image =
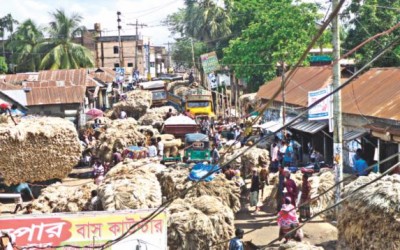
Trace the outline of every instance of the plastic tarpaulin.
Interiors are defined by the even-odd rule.
[[[193,181],[199,181],[210,172],[212,171],[216,171],[215,173],[205,178],[204,181],[208,182],[212,181],[215,177],[215,174],[219,172],[220,172],[220,170],[218,171],[215,170],[219,169],[219,166],[217,165],[211,165],[207,164],[207,165],[201,163],[197,163],[192,169],[189,174],[189,179]]]

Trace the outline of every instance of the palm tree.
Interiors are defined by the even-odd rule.
[[[18,24],[18,21],[14,19],[10,13],[0,19],[0,34],[2,38],[2,51],[4,57],[5,55],[5,43],[4,38],[6,29],[12,36],[12,34],[14,30],[14,24]]]
[[[14,64],[18,65],[18,71],[37,71],[38,67],[36,66],[40,64],[40,55],[38,52],[38,46],[42,43],[44,38],[43,33],[43,29],[39,27],[30,19],[28,19],[21,24],[13,35],[11,41],[7,44],[7,48],[15,52],[12,57],[12,60]]]
[[[205,42],[212,42],[220,38],[225,37],[231,34],[230,24],[231,25],[230,9],[232,5],[232,0],[224,0],[224,6],[219,6],[215,0],[186,0],[185,3],[187,7],[186,12],[185,20],[186,26],[186,33],[190,36],[198,40]]]
[[[55,20],[50,23],[50,27],[48,28],[49,40],[41,44],[38,49],[44,54],[40,64],[40,69],[72,69],[89,67],[93,67],[94,61],[92,54],[87,48],[81,45],[74,43],[73,39],[82,34],[85,29],[83,26],[79,26],[82,18],[79,14],[73,13],[69,18],[63,10],[57,10],[51,14]]]

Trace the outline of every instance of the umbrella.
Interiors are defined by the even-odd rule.
[[[103,111],[95,108],[89,110],[85,113],[88,115],[94,117],[99,117],[103,116]]]

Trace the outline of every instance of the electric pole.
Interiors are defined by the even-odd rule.
[[[167,59],[168,64],[167,65],[167,70],[169,74],[169,68],[171,67],[171,63],[170,50],[170,46],[171,44],[168,40],[168,42],[163,44],[163,45],[167,45],[167,55],[168,61]]]
[[[334,159],[336,174],[336,183],[341,182],[343,178],[343,147],[342,142],[343,142],[342,119],[342,113],[341,94],[340,90],[333,95],[333,116],[334,132],[333,137],[334,141]],[[340,60],[340,37],[339,33],[340,29],[340,24],[339,15],[336,15],[332,21],[332,33],[333,37],[332,41],[333,45],[333,61],[336,62],[333,66],[333,78],[332,89],[336,89],[340,86],[340,82],[341,76],[339,58]],[[336,191],[336,201],[337,203],[340,199],[342,187],[342,184],[337,186]],[[332,0],[332,9],[334,10],[338,5],[338,0]]]
[[[139,24],[138,21],[138,19],[136,19],[136,23],[134,24],[130,23],[126,25],[135,26],[136,29],[135,42],[136,40],[135,45],[135,71],[138,70],[138,40],[139,42],[138,35],[138,30],[139,26],[142,28],[148,25],[141,23],[143,24]]]
[[[282,75],[281,76],[282,80],[281,78],[282,98],[282,105],[283,103],[282,110],[282,118],[283,126],[287,125],[286,124],[286,98],[285,81],[285,63],[283,59],[281,61],[281,65],[282,71],[281,70]],[[284,129],[283,132],[284,139],[286,139],[286,129]]]
[[[120,32],[121,28],[122,28],[120,24],[121,20],[120,17],[121,13],[119,10],[117,13],[118,30],[118,47],[119,63],[120,67],[124,67],[123,62],[122,54],[121,52],[122,46]]]

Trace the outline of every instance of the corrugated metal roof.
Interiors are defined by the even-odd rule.
[[[26,82],[22,85],[25,87],[34,88],[38,88],[55,87],[61,87],[70,86],[74,86],[71,81],[66,81],[60,80],[62,81],[47,80],[44,80],[40,81],[32,81]]]
[[[75,85],[86,86],[87,81],[86,76],[87,78],[87,69],[72,69],[70,70],[52,70],[40,71],[39,74],[38,81],[41,81],[46,80],[71,82],[72,85]]]
[[[19,86],[11,84],[4,82],[3,83],[0,79],[0,90],[6,90],[21,89],[21,86]]]
[[[20,89],[16,90],[3,90],[2,93],[3,93],[12,99],[24,106],[27,106],[27,101],[26,92],[24,90]]]
[[[85,86],[68,86],[66,87],[50,87],[32,88],[31,91],[26,93],[27,99],[27,106],[43,105],[56,104],[63,104],[80,103],[84,100],[85,94]]]
[[[38,78],[38,73],[36,72],[30,72],[26,73],[10,74],[0,76],[2,77],[0,78],[2,79],[6,79],[4,80],[8,83],[16,84],[19,83],[19,84],[25,81],[30,81],[37,80]]]
[[[294,124],[290,126],[289,127],[293,129],[309,133],[314,134],[322,129],[328,125],[326,123],[311,121],[309,121],[305,120],[307,121],[302,121]]]
[[[115,78],[115,72],[113,69],[109,68],[100,68],[95,71],[90,72],[90,76],[101,83],[103,83],[104,84],[113,82]]]
[[[342,90],[342,108],[343,112],[351,114],[382,118],[396,120],[400,120],[400,68],[372,68],[355,80],[347,87]]]
[[[355,131],[351,130],[353,131],[349,131],[343,134],[343,141],[351,141],[355,139],[359,138],[363,136],[368,132],[364,131]]]
[[[331,66],[326,66],[322,67],[320,66],[318,67],[300,67],[291,78],[287,84],[286,91],[286,103],[306,107],[308,104],[308,92],[320,89],[326,86],[331,83],[332,79],[332,70]],[[281,84],[281,77],[278,77],[273,80],[261,86],[257,94],[258,99],[259,98],[268,100],[272,98],[276,91],[280,88]],[[282,101],[282,96],[280,93],[275,100],[278,101]],[[286,75],[290,74],[288,72]]]

